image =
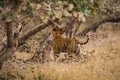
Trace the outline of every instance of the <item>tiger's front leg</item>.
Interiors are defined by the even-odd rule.
[[[57,52],[53,52],[54,60],[56,62],[60,61],[59,60],[59,53]]]

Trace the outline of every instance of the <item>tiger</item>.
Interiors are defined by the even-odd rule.
[[[56,58],[60,56],[58,55],[62,52],[66,52],[65,53],[67,52],[69,56],[70,55],[73,53],[77,56],[79,54],[80,50],[78,44],[82,44],[81,45],[85,44],[89,41],[89,37],[87,35],[87,40],[86,41],[81,43],[82,42],[78,42],[80,41],[75,38],[76,37],[72,38],[66,38],[62,37],[62,29],[57,27],[56,25],[52,30],[52,36],[53,34],[52,42],[53,52],[54,60],[58,59]]]

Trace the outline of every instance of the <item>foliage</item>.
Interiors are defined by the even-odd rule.
[[[103,13],[106,14],[110,14],[114,12],[115,13],[116,11],[115,10],[120,8],[118,6],[119,4],[117,0],[108,0],[104,1],[98,0],[23,0],[18,9],[13,13],[12,12],[12,16],[9,16],[10,20],[12,18],[13,22],[14,20],[16,24],[23,23],[28,24],[30,19],[36,18],[33,20],[35,20],[33,24],[32,25],[38,24],[41,23],[46,23],[48,20],[50,18],[54,20],[56,18],[58,18],[60,22],[61,23],[65,21],[67,21],[65,20],[72,17],[76,17],[79,22],[82,21],[82,22],[86,22],[86,17],[90,16],[91,15],[97,15],[95,14],[99,15],[99,14]],[[3,4],[3,0],[0,0],[0,9],[2,9]],[[4,15],[5,17],[7,16],[5,15]],[[98,14],[97,13],[98,13],[100,13]],[[22,19],[23,18],[25,19]]]
[[[77,17],[78,20],[81,21],[85,22],[85,17],[91,15],[89,14],[93,14],[97,13],[95,11],[97,10],[97,6],[94,4],[98,4],[93,0],[26,0],[22,1],[22,2],[19,8],[16,12],[16,17],[18,17],[18,19],[16,21],[18,20],[20,16],[22,17],[28,15],[30,15],[25,19],[30,18],[34,16],[37,17],[37,20],[38,18],[39,22],[43,21],[41,22],[46,23],[49,18],[56,19],[54,18],[58,18],[61,21],[63,21],[68,18],[73,17]],[[27,23],[26,21],[25,23]]]
[[[0,7],[3,7],[3,0],[0,0]]]
[[[57,18],[62,22],[64,22],[67,18],[74,17],[75,17],[79,20],[77,21],[81,21],[85,22],[86,21],[86,17],[90,15],[96,15],[94,14],[100,15],[96,13],[103,13],[109,15],[107,14],[115,13],[117,9],[118,11],[119,9],[119,1],[117,0],[107,0],[103,1],[99,0],[23,0],[21,4],[20,3],[20,7],[16,10],[14,15],[13,15],[16,22],[17,23],[19,22],[21,18],[19,17],[23,17],[27,15],[29,16],[25,17],[27,18],[25,19],[32,18],[35,16],[39,21],[40,22],[46,23],[50,17],[51,18],[53,19]],[[0,0],[0,10],[2,10],[3,6],[3,0]],[[25,20],[24,19],[24,22],[27,23],[29,22],[25,22]]]

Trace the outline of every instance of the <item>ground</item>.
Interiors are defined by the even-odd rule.
[[[80,48],[81,50],[81,54],[84,55],[83,59],[78,62],[65,63],[57,62],[51,62],[43,64],[42,64],[35,62],[31,62],[25,63],[19,60],[20,61],[15,60],[17,61],[10,60],[4,64],[2,71],[0,72],[2,77],[4,77],[8,79],[9,80],[120,80],[120,35],[120,31],[105,31],[99,30],[95,33],[91,33],[93,32],[88,33],[90,37],[90,41],[85,45]],[[21,53],[17,52],[16,55],[19,54],[19,58],[21,59],[22,58],[31,57],[31,55],[27,53]]]

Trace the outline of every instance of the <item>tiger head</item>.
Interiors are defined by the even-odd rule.
[[[62,33],[62,29],[57,27],[56,25],[54,28],[53,26],[52,33],[54,38],[61,37]]]

